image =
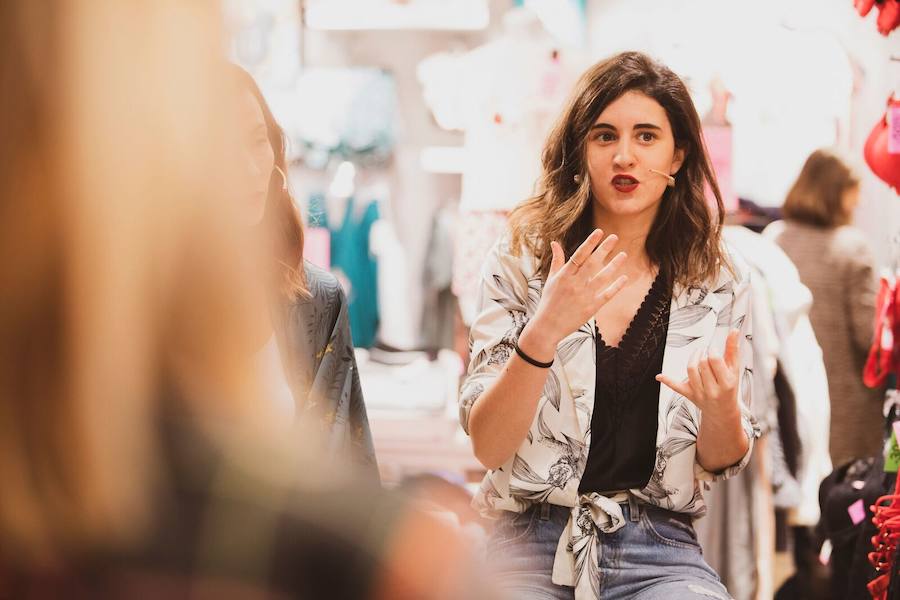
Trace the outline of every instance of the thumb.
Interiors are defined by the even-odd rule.
[[[555,241],[551,241],[552,259],[549,274],[553,275],[559,271],[565,265],[565,257],[564,252],[560,244]]]
[[[740,331],[736,329],[732,329],[729,333],[728,337],[726,341],[724,356],[724,361],[729,368],[735,368],[737,364],[738,352],[738,346]]]

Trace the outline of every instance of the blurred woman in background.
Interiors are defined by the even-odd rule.
[[[0,80],[4,81],[0,125],[0,393],[0,598],[453,598],[469,596],[460,543],[452,533],[373,487],[346,480],[337,469],[321,469],[320,447],[276,427],[281,415],[260,389],[252,355],[271,327],[265,294],[256,269],[264,255],[247,229],[241,191],[249,186],[230,162],[244,149],[233,128],[234,87],[223,68],[217,3],[167,1],[65,4],[38,0],[0,4]]]
[[[823,352],[831,400],[830,454],[835,468],[852,459],[872,456],[881,451],[883,422],[882,409],[883,392],[865,388],[862,378],[863,369],[872,339],[877,283],[873,253],[863,233],[850,225],[859,199],[859,181],[848,166],[839,158],[826,150],[817,150],[810,155],[786,197],[783,207],[785,220],[771,224],[765,231],[785,252],[797,266],[802,283],[812,291],[813,301],[810,318]]]
[[[254,241],[263,251],[261,273],[266,277],[271,323],[258,355],[263,382],[283,419],[290,422],[298,419],[316,427],[324,437],[324,458],[335,456],[350,458],[364,478],[378,480],[377,465],[352,343],[346,295],[335,276],[303,260],[303,231],[300,216],[288,187],[285,137],[253,77],[236,65],[233,70],[238,88],[237,124],[244,150],[240,159],[246,185],[241,191],[246,220],[253,230]]]

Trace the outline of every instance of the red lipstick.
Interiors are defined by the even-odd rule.
[[[634,176],[627,174],[618,174],[612,178],[611,183],[616,190],[623,193],[629,193],[634,191],[640,183]]]

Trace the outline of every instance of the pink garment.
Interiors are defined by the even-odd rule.
[[[734,190],[732,172],[732,128],[728,125],[703,125],[703,133],[708,152],[721,194],[726,213],[738,211],[738,197]],[[715,201],[711,189],[707,188],[706,192],[707,200],[715,207]]]
[[[475,318],[477,295],[478,291],[481,287],[481,272],[485,259],[494,244],[507,229],[507,212],[491,211],[489,212],[461,212],[457,220],[454,235],[454,249],[451,291],[457,296],[463,320],[468,327]]]
[[[327,228],[321,227],[309,227],[304,230],[304,242],[303,257],[314,265],[326,270],[330,270],[330,232]]]

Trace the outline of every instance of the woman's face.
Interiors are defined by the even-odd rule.
[[[602,214],[619,216],[640,215],[649,212],[655,214],[667,184],[666,177],[649,171],[653,169],[674,176],[683,162],[684,152],[675,148],[675,141],[667,114],[657,101],[638,91],[628,91],[607,106],[595,121],[586,144],[586,160],[595,209]]]
[[[254,95],[248,91],[241,93],[239,108],[239,124],[242,134],[241,143],[244,151],[241,157],[244,186],[242,197],[246,199],[246,217],[249,225],[257,225],[262,221],[266,206],[269,184],[275,165],[274,151],[268,138],[268,132],[262,109]]]

